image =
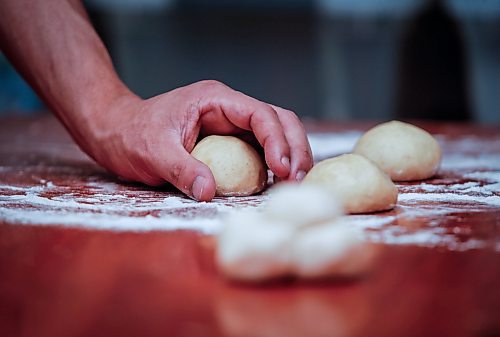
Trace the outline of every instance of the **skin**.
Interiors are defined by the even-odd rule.
[[[1,0],[0,45],[4,53],[66,127],[79,146],[102,166],[123,178],[155,186],[169,182],[189,196],[201,201],[210,201],[215,195],[215,181],[208,167],[189,155],[199,135],[221,134],[255,138],[263,149],[267,165],[280,180],[301,180],[313,165],[310,147],[302,124],[294,113],[285,109],[259,101],[216,81],[210,80],[198,82],[148,99],[142,99],[130,91],[116,74],[107,50],[93,28],[80,1],[70,0]]]

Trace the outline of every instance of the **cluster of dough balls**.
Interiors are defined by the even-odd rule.
[[[354,152],[325,160],[315,165],[306,176],[302,184],[285,184],[272,189],[267,203],[261,212],[253,211],[235,212],[226,218],[219,236],[216,258],[219,268],[226,277],[237,280],[258,282],[290,275],[308,279],[331,277],[354,277],[366,272],[371,266],[373,258],[373,247],[364,242],[360,231],[349,226],[342,213],[365,213],[392,209],[397,203],[398,191],[392,180],[416,180],[429,178],[434,175],[439,167],[441,151],[435,139],[425,131],[409,124],[393,121],[375,127],[363,135],[355,146]],[[262,190],[266,184],[265,165],[252,147],[234,137],[211,136],[204,139],[191,153],[210,167],[216,180],[218,195],[248,195]]]
[[[397,121],[393,121],[376,126],[364,134],[357,143],[352,154],[347,154],[325,160],[315,165],[304,179],[304,184],[314,184],[326,187],[338,195],[342,196],[345,211],[349,213],[364,213],[388,210],[393,208],[397,204],[398,191],[392,180],[397,181],[419,180],[428,178],[434,175],[438,170],[441,158],[441,151],[438,143],[428,132],[410,124]]]
[[[275,188],[271,191],[269,200],[262,212],[254,211],[236,212],[225,218],[223,227],[218,237],[218,245],[216,258],[219,268],[227,278],[248,282],[259,282],[286,276],[293,276],[309,279],[337,277],[354,277],[366,272],[372,261],[372,251],[363,240],[361,232],[344,223],[342,216],[342,205],[326,189],[312,185],[296,184],[284,184]]]
[[[193,157],[206,164],[210,169],[214,177],[216,184],[216,196],[248,196],[260,192],[265,188],[267,181],[267,169],[261,157],[252,146],[236,137],[230,136],[219,136],[214,135],[203,138],[195,147],[191,153]]]

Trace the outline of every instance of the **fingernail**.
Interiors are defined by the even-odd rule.
[[[302,170],[301,170],[297,172],[295,177],[296,181],[300,182],[301,181],[303,180],[306,174],[306,172]]]
[[[282,165],[289,169],[290,167],[290,161],[289,157],[285,156],[286,157],[282,157],[281,160]]]
[[[201,176],[197,176],[194,181],[192,187],[192,193],[195,199],[200,200],[202,196],[205,185],[206,180],[205,177]]]

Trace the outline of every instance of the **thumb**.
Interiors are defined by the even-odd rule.
[[[209,201],[213,199],[216,189],[216,185],[214,177],[208,166],[191,156],[184,148],[181,144],[171,147],[165,155],[163,162],[159,165],[161,172],[157,172],[161,177],[172,184],[187,195],[199,201]]]

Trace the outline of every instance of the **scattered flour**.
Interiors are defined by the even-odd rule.
[[[498,171],[489,171],[477,172],[469,173],[464,175],[465,178],[475,179],[482,180],[484,181],[497,183],[500,182],[500,170]]]
[[[436,138],[445,152],[453,153],[451,152],[466,154],[473,154],[478,152],[478,148],[485,152],[496,153],[500,147],[500,138],[492,139],[486,139],[481,137],[475,136],[469,136],[461,137],[460,139],[454,138],[451,139],[446,136],[442,135],[436,135]]]
[[[362,215],[352,215],[347,217],[347,222],[350,226],[354,226],[363,229],[381,229],[386,225],[395,223],[397,216],[384,216]]]
[[[2,208],[0,211],[0,218],[6,219],[10,222],[23,224],[54,225],[86,228],[91,229],[126,231],[138,231],[173,230],[184,229],[195,230],[210,234],[216,232],[221,224],[219,218],[192,218],[194,219],[167,216],[163,217],[156,217],[149,214],[145,216],[132,216],[124,214],[96,213],[79,212],[78,214],[65,210],[55,210],[25,209],[21,212],[17,209]]]
[[[5,175],[14,174],[21,170],[40,177],[36,185],[0,185],[0,222],[15,224],[66,226],[119,231],[143,231],[189,229],[209,233],[217,233],[221,225],[221,218],[227,213],[246,208],[259,208],[267,198],[266,194],[248,197],[217,198],[211,203],[200,203],[178,194],[152,189],[138,185],[122,184],[110,180],[98,172],[93,174],[76,167],[64,167],[36,165],[24,167],[0,166],[0,172]],[[348,225],[362,229],[369,241],[391,244],[409,244],[430,247],[439,246],[454,250],[475,249],[485,247],[487,243],[474,237],[465,241],[444,228],[443,219],[449,222],[455,214],[464,213],[500,211],[500,154],[494,153],[500,146],[496,141],[482,144],[480,138],[470,138],[455,140],[438,137],[445,151],[440,179],[397,185],[400,193],[397,207],[394,211],[371,215],[355,215],[346,217]],[[360,131],[334,134],[319,133],[308,135],[316,161],[351,151],[360,135]],[[49,173],[73,175],[70,182],[55,184],[50,180]],[[483,154],[474,154],[478,148],[490,149]],[[415,224],[417,230],[402,224]],[[495,249],[500,252],[500,243],[495,243]],[[447,179],[449,172],[453,178]],[[452,149],[450,155],[446,149]]]
[[[399,195],[398,202],[408,204],[425,202],[429,201],[455,204],[460,203],[485,204],[500,207],[500,196],[478,196],[465,194],[449,193],[405,193]]]
[[[500,154],[491,154],[477,155],[456,154],[444,156],[441,164],[441,168],[445,170],[454,170],[461,169],[459,170],[474,169],[500,169]]]
[[[460,251],[464,251],[472,249],[479,249],[484,248],[488,245],[482,240],[472,239],[462,242],[452,235],[445,235],[438,230],[426,229],[421,229],[418,231],[407,233],[399,233],[394,227],[384,231],[373,233],[368,233],[367,238],[373,242],[397,245],[406,245],[408,244],[426,247],[445,247],[449,250]],[[497,251],[500,251],[497,246],[493,248]]]

